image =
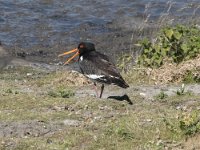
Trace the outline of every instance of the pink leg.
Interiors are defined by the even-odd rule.
[[[98,90],[96,83],[94,81],[94,89],[96,93],[96,97],[99,97]]]

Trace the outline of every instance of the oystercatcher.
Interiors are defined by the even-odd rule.
[[[102,83],[101,90],[99,96],[101,99],[103,92],[104,88],[104,84],[113,84],[123,88],[128,88],[129,86],[124,80],[115,66],[110,60],[107,56],[95,50],[95,46],[93,43],[87,42],[81,42],[78,46],[78,47],[74,49],[59,55],[59,57],[62,56],[70,54],[74,52],[76,52],[75,54],[64,63],[64,65],[67,64],[73,59],[77,56],[79,56],[78,61],[79,66],[82,73],[82,74],[93,81],[96,88],[96,82],[98,82]],[[97,91],[96,92],[98,95]]]

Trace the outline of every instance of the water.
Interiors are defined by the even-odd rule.
[[[101,35],[119,27],[122,28],[132,28],[131,24],[137,22],[139,17],[141,19],[150,14],[149,20],[155,20],[159,18],[162,13],[167,13],[175,17],[186,18],[193,16],[200,16],[200,10],[197,8],[200,7],[200,0],[176,0],[172,1],[158,0],[117,0],[113,1],[105,0],[97,1],[99,0],[0,0],[0,40],[5,45],[11,47],[19,47],[24,49],[38,46],[39,47],[54,47],[54,45],[66,45],[63,43],[75,43],[83,39],[88,39],[95,35]],[[119,23],[110,27],[109,25],[114,22],[118,22]],[[81,36],[80,33],[83,33],[85,31],[86,35]]]

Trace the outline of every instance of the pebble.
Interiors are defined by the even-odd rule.
[[[140,93],[140,97],[141,96],[145,97],[146,95],[146,93]]]
[[[63,121],[64,125],[71,126],[78,126],[82,123],[81,122],[77,120],[73,120],[67,119]]]
[[[32,76],[34,74],[30,73],[27,73],[27,76]]]

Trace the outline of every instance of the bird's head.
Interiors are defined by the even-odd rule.
[[[84,54],[92,51],[95,51],[95,47],[93,43],[87,42],[81,42],[78,46],[77,48],[71,50],[57,56],[59,57],[63,56],[76,52],[76,53],[65,62],[64,65],[67,64],[76,57],[79,56],[79,57]]]

